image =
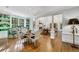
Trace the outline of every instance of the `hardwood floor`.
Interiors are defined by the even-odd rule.
[[[9,48],[13,43],[15,39],[2,39],[2,42],[0,38],[0,43],[3,43],[1,44],[0,45],[0,52],[5,50]]]
[[[74,48],[72,48],[70,44],[66,43],[63,43],[61,40],[61,36],[59,32],[55,39],[50,39],[49,35],[41,35],[40,39],[38,39],[39,44],[38,48],[33,48],[30,44],[29,46],[25,46],[22,50],[22,52],[78,52],[79,51],[79,47],[78,49]]]
[[[34,48],[33,45],[27,45],[23,47],[25,48],[21,48],[23,49],[19,51],[24,52],[79,52],[79,47],[78,49],[74,48],[72,48],[70,44],[62,42],[61,40],[61,36],[59,32],[58,35],[54,38],[56,39],[50,39],[50,36],[48,35],[40,35],[40,37],[37,42],[38,43],[38,47]],[[15,45],[15,41],[17,40],[11,39],[9,40],[8,41],[8,46],[11,46],[12,44]],[[13,51],[14,50],[10,51],[13,52]],[[13,49],[12,47],[11,49]],[[7,47],[7,46],[6,45],[6,47]]]
[[[39,44],[38,48],[33,48],[30,44],[29,46],[25,46],[22,50],[23,52],[28,51],[33,52],[37,51],[35,52],[45,52],[52,51],[52,48],[51,41],[48,36],[43,35],[39,38],[41,39],[38,39],[38,46]]]

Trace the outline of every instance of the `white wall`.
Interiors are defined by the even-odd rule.
[[[50,27],[50,23],[52,23],[52,16],[48,16],[46,17],[42,17],[35,19],[35,26],[34,30],[37,31],[39,30],[39,22],[41,22],[44,26],[45,24],[45,28],[46,28]]]
[[[52,23],[52,16],[48,16],[46,17],[42,17],[38,19],[43,25],[45,25],[46,28],[49,28],[50,27],[50,23]]]
[[[74,18],[78,18],[79,20],[79,7],[75,7],[77,8],[71,8],[73,9],[65,10],[66,11],[62,12],[63,16],[63,26],[67,25],[69,20],[69,19]]]
[[[34,30],[37,31],[39,30],[39,20],[37,18],[35,21],[35,26]]]
[[[79,7],[75,7],[77,8],[74,8],[67,10],[63,12],[62,11],[63,17],[63,23],[66,23],[66,26],[70,18],[78,18],[79,20]]]
[[[59,31],[60,30],[61,22],[62,24],[62,19],[63,15],[61,14],[57,14],[59,15],[54,15],[54,23],[57,23],[57,27]]]
[[[33,30],[33,18],[30,18],[30,30]]]
[[[57,14],[59,15],[54,15],[54,23],[62,23],[62,14]]]

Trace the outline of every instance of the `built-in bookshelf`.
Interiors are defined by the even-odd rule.
[[[18,26],[24,27],[24,24],[25,22],[23,18],[13,17],[10,16],[5,14],[0,14],[0,31],[8,30],[10,28],[14,28]],[[26,19],[26,28],[29,29],[30,27],[30,19]]]
[[[19,26],[18,25],[18,18],[16,18],[12,17],[12,28]]]
[[[12,27],[10,28],[8,32],[8,37],[10,38],[14,38],[12,37],[16,36],[18,26],[19,27],[24,27],[24,19],[17,17],[12,17],[11,20]]]
[[[26,19],[26,28],[29,29],[30,29],[30,19]]]
[[[19,19],[19,26],[24,27],[24,19]]]
[[[8,38],[15,34],[14,30],[12,31],[12,29],[14,29],[14,28],[17,29],[17,27],[21,26],[20,27],[26,27],[29,30],[30,29],[30,19],[26,19],[22,17],[19,17],[19,16],[11,16],[12,15],[0,14],[0,35],[1,37],[0,38],[4,38],[5,37],[5,38]],[[2,34],[1,34],[2,33]],[[5,35],[4,34],[5,34]],[[3,36],[4,35],[4,36]]]
[[[0,14],[0,31],[5,31],[9,29],[10,27],[10,16],[5,14]]]

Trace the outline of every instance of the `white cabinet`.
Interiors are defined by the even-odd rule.
[[[0,31],[0,39],[3,38],[8,38],[8,31]]]

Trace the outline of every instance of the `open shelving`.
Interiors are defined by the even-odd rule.
[[[14,32],[10,31],[15,28],[16,29],[18,27],[24,27],[29,30],[30,28],[30,19],[28,18],[25,19],[25,18],[19,16],[15,16],[4,14],[0,14],[0,38],[8,38],[12,36],[13,34],[14,36]],[[5,35],[4,36],[4,34],[5,34]]]
[[[30,19],[26,19],[26,28],[29,29],[30,29]]]
[[[24,27],[24,19],[19,19],[19,26]]]
[[[18,25],[18,18],[16,18],[12,17],[12,28],[19,26]]]
[[[5,31],[9,29],[10,27],[10,16],[5,14],[0,14],[0,31]]]

